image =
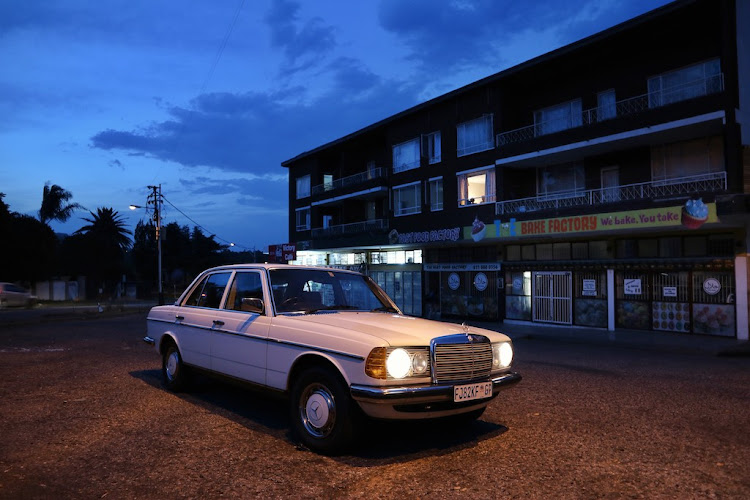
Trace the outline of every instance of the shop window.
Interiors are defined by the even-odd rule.
[[[570,243],[564,242],[566,243],[557,243],[553,244],[553,258],[556,260],[571,260],[571,247]]]
[[[572,259],[577,260],[588,259],[588,242],[576,242],[571,244],[572,250]]]
[[[392,150],[393,162],[393,172],[396,173],[416,168],[420,166],[420,138],[416,138],[409,141],[393,146]]]
[[[676,272],[666,271],[653,273],[652,329],[657,330],[684,333],[690,333],[689,275],[687,271]]]
[[[671,237],[667,238],[659,238],[659,257],[682,257],[682,244],[681,238],[677,237]]]
[[[617,240],[616,245],[616,254],[617,258],[621,259],[626,258],[634,258],[638,256],[637,252],[638,250],[636,240]]]
[[[493,115],[489,114],[477,119],[461,123],[457,125],[457,157],[488,150],[494,148],[493,131]]]
[[[713,235],[708,237],[708,255],[715,256],[734,256],[734,238],[730,235]]]
[[[521,247],[521,260],[526,261],[532,261],[536,259],[535,245],[525,245]]]
[[[527,320],[531,320],[531,272],[527,271],[514,271],[505,273],[506,313],[506,318],[510,319]]]
[[[638,257],[643,258],[654,258],[658,256],[658,248],[659,250],[658,240],[654,239],[641,239],[637,241],[638,251]]]
[[[732,272],[704,271],[706,272],[694,272],[692,278],[692,320],[694,333],[724,336],[735,336],[736,332],[735,317],[735,286]]]
[[[696,237],[686,237],[684,240],[684,252],[686,257],[707,256],[707,241],[706,237],[702,236]]]
[[[604,259],[610,257],[607,241],[590,241],[589,244],[589,258],[594,259]]]
[[[511,245],[505,247],[505,259],[509,261],[517,261],[521,260],[521,247],[518,245]]]
[[[541,261],[544,260],[553,260],[553,244],[536,244],[536,259]]]
[[[622,271],[616,273],[615,283],[616,299],[616,308],[615,315],[616,325],[621,328],[650,329],[651,324],[650,313],[650,298],[649,273],[634,271]]]
[[[595,271],[593,272],[578,272],[574,273],[574,322],[576,325],[597,327],[608,327],[607,290],[606,271]]]

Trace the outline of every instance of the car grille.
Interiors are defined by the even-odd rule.
[[[488,338],[483,336],[473,335],[453,335],[434,339],[432,345],[434,356],[434,381],[439,383],[444,382],[470,380],[489,377],[492,363],[492,349]]]

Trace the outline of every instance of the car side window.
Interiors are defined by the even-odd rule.
[[[214,273],[204,278],[200,284],[195,288],[183,305],[190,306],[212,308],[219,308],[223,294],[230,277],[231,273]]]
[[[226,309],[241,311],[246,311],[255,312],[248,307],[247,302],[243,303],[243,299],[253,298],[263,300],[263,293],[261,275],[257,272],[237,272],[230,288],[226,305]]]

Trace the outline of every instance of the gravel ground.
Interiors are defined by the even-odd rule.
[[[372,422],[355,452],[342,457],[323,457],[301,448],[291,439],[285,400],[206,378],[198,378],[191,392],[175,396],[161,387],[160,361],[153,349],[141,342],[146,317],[139,313],[119,317],[0,327],[0,498],[287,498],[291,497],[400,498],[749,498],[750,489],[750,360],[655,352],[528,339],[518,340],[516,368],[525,379],[493,402],[479,422],[459,428],[441,422],[400,424]]]

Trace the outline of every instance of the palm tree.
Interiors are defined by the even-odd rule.
[[[101,291],[111,296],[125,269],[125,254],[132,244],[129,235],[133,233],[125,227],[125,223],[121,215],[111,208],[98,208],[96,213],[90,212],[91,218],[83,218],[88,224],[75,231],[74,235],[82,235],[85,239],[89,275],[94,279],[91,285],[96,284]]]
[[[44,187],[41,207],[39,211],[39,219],[43,224],[47,224],[54,219],[63,222],[70,218],[74,210],[84,208],[77,203],[67,203],[72,197],[72,193],[55,184],[51,185],[48,181]]]

